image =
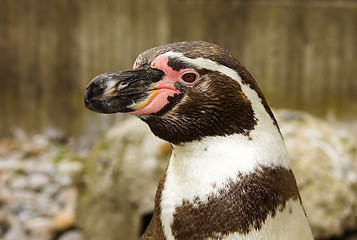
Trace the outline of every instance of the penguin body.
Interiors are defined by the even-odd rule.
[[[283,139],[276,121],[261,91],[248,71],[230,54],[219,46],[204,42],[183,42],[165,45],[150,49],[139,55],[134,64],[134,70],[104,73],[93,79],[87,87],[85,99],[86,106],[92,110],[105,113],[126,112],[136,115],[148,124],[155,135],[171,143],[173,151],[170,161],[157,190],[154,215],[152,221],[141,239],[170,240],[235,239],[313,239],[302,204]]]

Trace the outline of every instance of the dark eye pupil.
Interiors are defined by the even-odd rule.
[[[184,74],[182,78],[185,82],[191,83],[195,81],[196,79],[196,75],[193,73],[186,73],[188,74]]]

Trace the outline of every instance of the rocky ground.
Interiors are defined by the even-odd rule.
[[[170,145],[155,138],[145,123],[135,118],[128,118],[118,124],[108,129],[102,138],[98,138],[94,148],[84,163],[85,177],[79,193],[79,204],[77,208],[78,223],[85,233],[86,240],[94,240],[98,239],[115,240],[120,239],[133,240],[137,239],[147,217],[152,210],[155,191],[161,175],[165,168],[170,154]],[[351,240],[356,240],[357,220],[357,148],[356,129],[353,124],[342,125],[336,122],[328,122],[303,112],[287,110],[275,110],[274,113],[279,123],[291,160],[293,169],[308,218],[311,227],[316,240],[328,239]]]
[[[81,173],[82,167],[82,161],[80,153],[75,156],[69,151],[71,143],[65,143],[63,138],[59,136],[43,135],[36,135],[32,137],[27,137],[23,134],[18,134],[17,139],[4,139],[0,140],[0,239],[7,240],[81,240],[82,236],[80,231],[76,229],[75,223],[75,210],[77,194],[77,190],[74,186],[74,182],[77,176]]]
[[[110,234],[108,222],[125,222],[131,230],[134,224],[141,225],[135,219],[141,219],[139,214],[129,225],[128,219],[134,215],[129,211],[151,212],[141,206],[152,205],[152,198],[136,200],[130,197],[129,205],[125,205],[126,201],[118,188],[125,175],[132,175],[134,180],[139,174],[146,184],[140,191],[147,195],[148,184],[152,182],[152,196],[156,188],[157,181],[154,175],[161,175],[162,169],[158,170],[154,159],[159,159],[157,165],[166,165],[166,160],[160,160],[162,155],[167,155],[170,149],[152,137],[150,131],[130,122],[123,123],[107,133],[105,138],[92,150],[88,147],[79,147],[77,142],[71,142],[55,131],[49,131],[41,135],[27,136],[22,131],[16,131],[12,139],[0,139],[0,240],[85,240],[85,235],[78,227],[77,222],[87,232],[91,229],[103,237],[103,229]],[[355,129],[334,127],[305,114],[286,111],[280,111],[276,113],[291,156],[295,173],[300,182],[299,186],[307,211],[312,212],[316,209],[321,209],[310,217],[310,222],[320,239],[341,240],[357,240],[356,225],[356,169],[356,146]],[[78,205],[78,182],[86,185],[95,195],[87,204]],[[136,154],[143,154],[152,158],[141,163],[145,171],[141,173],[133,163],[145,158]],[[123,189],[125,196],[130,196],[132,189],[138,190],[142,184],[137,183],[134,187],[131,185]],[[90,222],[89,227],[77,220],[79,212]],[[96,171],[89,172],[83,171],[90,165],[92,159]],[[98,220],[98,214],[105,215],[105,209],[109,213],[102,223]],[[126,154],[130,155],[126,161],[118,161],[118,157]],[[114,178],[116,172],[121,172],[121,179]],[[118,213],[119,204],[123,204],[122,214]],[[111,162],[121,163],[121,168],[119,168]],[[94,204],[101,210],[96,214]],[[146,169],[151,169],[149,175],[145,176]],[[99,193],[104,191],[103,198],[99,197]],[[139,145],[137,138],[144,139]],[[125,173],[118,171],[124,167]],[[108,180],[108,176],[112,177],[112,183]],[[108,201],[109,206],[101,206]],[[137,239],[136,234],[134,237],[125,239]],[[127,213],[127,218],[120,218]],[[114,233],[119,231],[115,226]],[[94,229],[93,223],[99,227]],[[89,213],[87,205],[91,206]],[[344,234],[345,231],[355,231]],[[142,151],[147,148],[149,152]],[[306,171],[305,165],[309,166]],[[97,170],[101,173],[96,175]],[[78,211],[80,205],[82,210]]]

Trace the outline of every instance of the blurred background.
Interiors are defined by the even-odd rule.
[[[0,0],[0,223],[0,239],[54,239],[68,240],[89,239],[137,239],[151,215],[156,185],[169,156],[170,146],[152,137],[147,128],[138,121],[121,115],[104,115],[91,112],[84,108],[83,99],[86,85],[95,76],[107,71],[131,68],[137,55],[148,48],[171,42],[189,40],[203,40],[221,45],[238,58],[254,76],[278,118],[293,162],[293,166],[316,239],[357,239],[354,233],[357,229],[357,161],[356,157],[357,107],[357,1],[349,0],[145,0]]]

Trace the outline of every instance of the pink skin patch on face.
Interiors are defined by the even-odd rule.
[[[171,97],[177,94],[181,94],[181,92],[174,87],[175,82],[182,81],[181,76],[184,72],[189,71],[191,72],[195,70],[191,69],[182,69],[178,71],[173,70],[168,64],[169,59],[165,55],[154,60],[151,65],[151,68],[155,69],[159,69],[165,73],[164,77],[158,82],[153,90],[149,93],[149,97],[136,105],[133,109],[137,109],[129,114],[135,115],[152,114],[158,112],[162,109],[169,103],[168,98],[170,95]]]

